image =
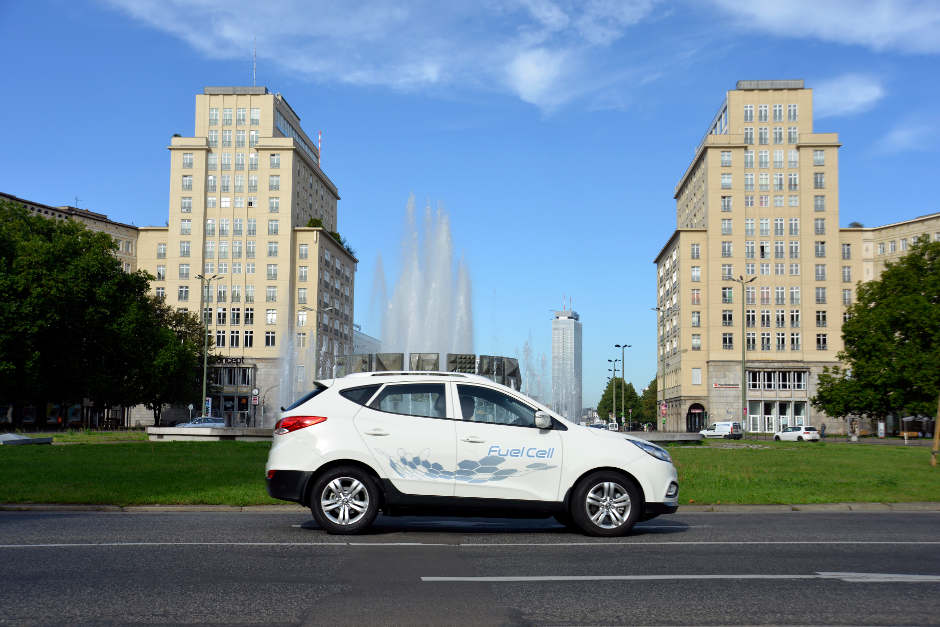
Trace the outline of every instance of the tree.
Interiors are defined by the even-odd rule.
[[[100,406],[131,405],[147,400],[144,393],[154,375],[154,358],[167,343],[165,310],[148,293],[151,277],[143,272],[125,273],[114,255],[117,246],[108,234],[87,230],[82,224],[66,220],[52,220],[30,215],[25,208],[15,203],[0,202],[0,292],[5,296],[0,302],[0,398],[9,402],[37,402],[42,400],[73,403],[88,397]]]
[[[623,379],[619,377],[609,382],[597,406],[598,416],[606,421],[613,411],[618,421],[621,425],[625,419],[629,419],[631,412],[636,416],[639,399],[632,383],[625,383]],[[616,386],[616,407],[613,407],[613,395]]]
[[[936,409],[940,386],[940,242],[930,242],[923,238],[915,243],[908,254],[895,263],[889,263],[879,279],[857,285],[857,302],[848,309],[848,317],[842,327],[844,349],[838,354],[846,369],[832,368],[820,376],[817,395],[812,399],[813,405],[833,416],[843,416],[850,413],[880,418],[890,413],[900,417],[906,414],[931,415]]]
[[[654,378],[646,387],[639,399],[638,408],[634,413],[634,420],[642,423],[651,422],[656,423],[658,414],[657,397],[657,380]]]

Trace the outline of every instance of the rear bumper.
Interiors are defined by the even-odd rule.
[[[272,498],[304,504],[306,489],[309,480],[313,472],[290,470],[275,470],[273,476],[266,478],[266,485],[268,493]]]

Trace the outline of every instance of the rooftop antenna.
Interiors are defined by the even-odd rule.
[[[75,204],[75,208],[78,208],[79,206],[79,197],[75,196],[74,198]]]
[[[320,161],[322,153],[322,131],[318,129],[318,144],[317,146],[318,150],[317,154],[318,158],[318,167],[320,167]]]
[[[252,58],[252,87],[256,86],[256,47],[257,49],[256,40],[256,35],[254,38],[254,42]]]

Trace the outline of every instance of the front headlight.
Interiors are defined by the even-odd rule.
[[[635,445],[650,455],[662,461],[672,463],[670,455],[664,448],[645,441],[640,440],[628,439],[628,441]]]

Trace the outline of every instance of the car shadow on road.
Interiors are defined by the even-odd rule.
[[[358,536],[379,536],[412,532],[427,532],[461,534],[501,534],[514,535],[525,534],[549,537],[587,539],[602,541],[609,538],[591,538],[574,529],[564,526],[552,519],[481,518],[467,517],[453,518],[404,516],[398,517],[380,515],[369,529],[362,531]],[[689,525],[681,521],[662,518],[658,518],[653,520],[637,523],[626,537],[680,533],[689,530]],[[315,520],[311,519],[299,525],[303,530],[321,531]]]

